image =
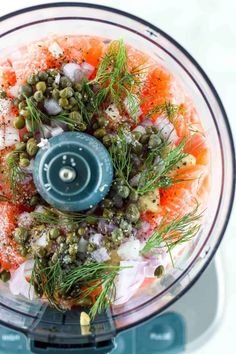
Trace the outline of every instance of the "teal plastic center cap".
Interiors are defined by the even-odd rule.
[[[78,211],[90,209],[100,202],[108,192],[113,178],[113,170],[111,158],[107,150],[101,142],[92,136],[84,133],[76,132],[65,132],[49,140],[47,145],[39,150],[36,156],[33,175],[35,184],[38,191],[44,200],[54,207],[62,210],[71,211]]]

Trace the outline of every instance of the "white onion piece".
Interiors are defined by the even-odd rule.
[[[63,67],[63,71],[64,75],[68,77],[73,83],[77,83],[79,82],[83,79],[84,75],[83,71],[80,65],[75,63],[68,63]]]
[[[16,86],[12,86],[9,90],[10,94],[12,97],[16,97],[18,96],[20,91],[20,86],[18,85],[14,85]]]
[[[115,120],[119,118],[120,118],[120,114],[118,109],[116,105],[113,103],[114,104],[110,104],[105,111],[105,112],[109,117],[110,118],[113,120]]]
[[[175,143],[178,141],[178,137],[174,126],[167,118],[161,116],[156,120],[155,124],[160,132],[161,136],[167,141],[174,144]]]
[[[101,263],[108,261],[110,258],[109,254],[108,253],[106,248],[105,247],[101,247],[101,248],[91,253],[91,256],[96,262]]]
[[[83,62],[81,65],[81,67],[85,77],[88,77],[94,72],[95,68],[95,67],[90,64],[86,62]]]
[[[5,147],[5,140],[4,142],[5,138],[4,140],[5,134],[4,129],[0,128],[0,150],[4,149]]]
[[[18,217],[18,221],[17,219],[18,225],[18,226],[25,227],[29,227],[31,226],[33,222],[33,218],[32,214],[27,212],[25,212],[21,213]]]
[[[56,58],[58,58],[63,54],[63,50],[55,40],[48,48],[49,52]]]
[[[43,235],[34,242],[34,244],[40,247],[44,247],[48,245],[47,244],[46,233],[43,234]]]
[[[88,241],[86,240],[82,237],[81,237],[78,244],[79,250],[79,252],[84,253],[87,251]]]
[[[51,129],[51,135],[52,137],[62,134],[64,131],[62,127],[58,126],[56,127]]]
[[[117,253],[122,260],[136,260],[140,258],[140,241],[137,239],[135,239],[124,242],[119,248],[118,247]]]
[[[132,130],[134,132],[140,132],[141,134],[145,134],[146,132],[145,128],[143,126],[139,125]]]
[[[61,77],[60,73],[58,73],[55,78],[54,83],[57,85],[61,84],[60,83],[60,77]]]
[[[7,127],[5,128],[5,132],[4,139],[5,139],[4,143],[5,147],[9,147],[15,144],[20,141],[19,135],[19,131],[16,129],[12,127]]]
[[[129,268],[122,269],[119,273],[115,282],[116,284],[116,298],[114,304],[117,305],[121,305],[127,302],[136,292],[142,284],[145,278],[145,271],[146,261],[139,262],[135,261],[121,261],[120,264],[121,267],[131,267]]]
[[[42,148],[42,150],[45,150],[50,148],[50,143],[48,139],[41,138],[40,144],[39,142],[37,145],[39,148]]]
[[[59,104],[58,104],[56,100],[52,99],[46,99],[44,102],[44,107],[49,115],[55,115],[59,114],[62,110],[62,109]]]
[[[32,261],[27,261],[22,264],[16,270],[11,272],[11,277],[9,281],[9,288],[13,295],[22,295],[27,298],[31,300],[33,300],[35,297],[34,289],[26,279],[25,277],[30,275],[32,271],[33,267]]]
[[[147,119],[142,122],[142,126],[145,127],[152,126],[153,125],[153,121],[149,119]]]
[[[42,134],[44,138],[49,139],[51,136],[51,130],[52,130],[51,126],[43,124],[41,129],[43,134]]]
[[[37,205],[34,211],[34,212],[41,213],[45,213],[46,211],[45,207],[41,205]]]
[[[101,240],[102,242],[103,235],[99,233],[95,233],[97,234],[93,234],[89,239],[89,242],[95,245],[100,246],[101,244]]]

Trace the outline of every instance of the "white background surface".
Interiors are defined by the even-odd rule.
[[[122,9],[153,23],[172,36],[190,52],[207,73],[221,97],[226,109],[235,138],[236,136],[236,0],[114,0],[87,0],[82,2],[103,4]],[[224,316],[220,325],[212,338],[201,348],[195,353],[200,354],[235,354],[236,314],[236,213],[234,210],[231,220],[220,249],[223,262],[223,269],[225,276],[226,295]],[[33,0],[2,0],[0,6],[0,16],[20,8],[38,4],[57,1]]]

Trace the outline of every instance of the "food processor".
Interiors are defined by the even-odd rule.
[[[54,34],[61,35],[96,35],[110,40],[120,38],[132,46],[140,49],[158,62],[176,77],[193,102],[203,125],[211,153],[211,187],[202,228],[195,240],[185,247],[185,251],[178,257],[174,267],[170,269],[161,279],[157,279],[149,286],[141,287],[135,295],[125,304],[113,307],[97,316],[89,328],[83,328],[80,323],[81,308],[61,312],[38,300],[31,301],[19,296],[15,296],[10,293],[7,285],[0,283],[0,353],[91,353],[137,354],[172,353],[182,352],[199,337],[216,322],[222,308],[223,290],[220,285],[221,277],[220,260],[211,261],[220,243],[227,225],[232,206],[234,191],[235,156],[230,128],[223,106],[214,88],[203,71],[190,55],[170,37],[158,28],[141,19],[121,11],[98,5],[66,2],[42,5],[24,9],[2,17],[0,23],[0,56],[4,57],[17,48]],[[73,177],[72,170],[62,170],[63,178]],[[43,168],[39,177],[43,180]],[[103,178],[108,178],[109,185],[109,173]],[[49,197],[44,189],[45,198]]]

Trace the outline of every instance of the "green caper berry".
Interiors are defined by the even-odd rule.
[[[73,96],[74,92],[73,88],[71,87],[68,87],[64,88],[64,89],[60,91],[60,97],[65,98],[69,98]]]
[[[143,146],[140,142],[136,141],[132,144],[131,150],[132,148],[132,150],[135,154],[139,155],[141,154],[143,150]]]
[[[74,86],[75,91],[81,91],[82,89],[82,85],[80,83],[76,83]]]
[[[82,122],[82,118],[80,113],[76,111],[74,111],[69,114],[70,119],[76,122],[80,122],[78,121]]]
[[[0,99],[4,99],[8,96],[7,95],[6,91],[2,90],[0,90]]]
[[[25,108],[26,106],[26,102],[24,101],[22,102],[20,102],[18,106],[19,111]]]
[[[18,107],[20,103],[20,100],[18,98],[14,98],[13,101],[13,105],[16,107]]]
[[[24,118],[19,116],[20,117],[16,117],[13,122],[13,124],[15,128],[20,130],[20,129],[24,128],[25,124],[25,120]]]
[[[15,150],[21,152],[21,151],[25,151],[26,147],[26,144],[23,142],[19,142],[15,144]]]
[[[121,197],[125,199],[126,198],[129,196],[130,191],[128,187],[126,186],[118,186],[117,190],[117,194]]]
[[[106,134],[106,129],[102,128],[100,128],[94,131],[94,136],[98,138],[103,138]]]
[[[35,156],[38,150],[39,149],[37,145],[37,141],[33,138],[30,138],[27,142],[26,146],[26,150],[29,156]]]
[[[96,246],[93,244],[89,243],[87,247],[87,252],[91,253],[92,252],[95,250],[96,250]]]
[[[6,281],[10,280],[11,276],[10,272],[6,270],[3,270],[0,274],[0,279],[4,282],[8,282]]]
[[[36,247],[34,247],[33,251],[36,256],[40,257],[44,257],[46,255],[47,251],[45,248],[38,246]]]
[[[104,209],[103,212],[103,217],[107,219],[111,219],[113,216],[114,215],[112,210],[106,209]]]
[[[69,104],[69,102],[67,98],[60,98],[59,100],[59,104],[62,108],[66,108]]]
[[[21,158],[19,162],[20,167],[25,168],[29,166],[30,164],[30,160],[25,158]]]
[[[49,75],[53,78],[54,78],[58,75],[58,71],[55,69],[49,69],[48,71],[48,75]]]
[[[73,244],[78,242],[78,236],[75,234],[77,233],[71,232],[67,234],[66,239],[66,244]]]
[[[99,117],[98,120],[98,125],[101,127],[106,127],[107,126],[109,122],[108,121],[105,117]]]
[[[139,141],[143,134],[142,133],[138,131],[134,131],[133,133],[132,131],[132,135],[133,135],[135,139]]]
[[[123,231],[119,228],[117,228],[113,230],[111,234],[112,238],[113,241],[116,242],[121,242],[123,240],[124,236]]]
[[[132,225],[125,220],[121,220],[120,224],[120,228],[123,230],[124,234],[129,235],[132,231]]]
[[[41,91],[43,94],[45,92],[47,87],[45,82],[43,81],[39,81],[36,85],[36,89],[37,91]]]
[[[130,195],[129,196],[130,201],[135,202],[137,201],[139,197],[137,192],[135,191],[131,191]]]
[[[148,134],[149,135],[153,133],[152,126],[148,126],[147,128],[146,126],[146,134]]]
[[[155,270],[154,272],[154,276],[156,276],[158,278],[162,277],[165,271],[165,269],[163,265],[159,265]]]
[[[32,206],[36,206],[39,202],[39,198],[36,194],[35,196],[32,196],[29,202],[29,205]]]
[[[158,147],[162,142],[162,141],[159,135],[157,134],[151,134],[149,139],[148,146],[149,149],[154,149]]]
[[[79,92],[75,92],[74,96],[76,100],[81,101],[82,99],[82,94]]]
[[[112,142],[112,136],[108,134],[109,135],[105,135],[102,140],[104,145],[107,147],[111,146]]]
[[[84,227],[80,227],[78,230],[78,234],[81,236],[85,235],[86,231],[86,228]]]
[[[13,236],[15,241],[19,244],[23,244],[27,241],[29,234],[27,229],[23,227],[17,227],[14,231]]]
[[[69,246],[69,253],[71,256],[75,256],[78,252],[78,244],[74,243],[70,245]]]
[[[49,236],[51,240],[53,240],[57,239],[60,234],[60,233],[59,229],[55,228],[51,229],[49,232]]]
[[[56,88],[55,87],[52,91],[52,97],[56,100],[58,100],[60,97],[60,91]]]
[[[65,243],[66,239],[65,236],[59,236],[56,240],[58,244],[62,244]]]
[[[20,115],[26,118],[30,117],[30,111],[26,108],[21,110],[20,111]]]
[[[33,93],[32,86],[28,84],[24,85],[21,87],[21,93],[23,96],[30,97],[32,94]]]
[[[83,122],[80,122],[76,125],[78,126],[78,130],[83,131],[85,131],[87,129],[87,125]]]
[[[21,159],[25,159],[23,158],[29,159],[29,157],[27,153],[25,152],[27,151],[22,151],[24,152],[21,152],[19,156],[20,158]]]
[[[43,92],[41,91],[36,91],[34,94],[34,98],[36,101],[37,102],[41,102],[44,98]]]
[[[31,138],[33,137],[33,134],[30,132],[28,132],[24,134],[23,137],[23,141],[26,142]]]
[[[28,252],[27,248],[23,245],[22,245],[18,247],[18,251],[20,252],[21,256],[25,257],[26,255],[27,257]]]
[[[50,77],[48,77],[47,82],[48,86],[49,84],[48,88],[48,90],[50,86],[53,85],[54,81],[54,78]],[[47,91],[46,90],[46,92],[47,92]]]
[[[77,101],[74,97],[70,97],[69,100],[70,105],[73,106],[77,105]]]
[[[39,77],[37,75],[31,74],[28,78],[27,80],[28,84],[33,85],[34,85],[39,81]]]
[[[40,72],[38,74],[39,79],[43,81],[46,81],[48,78],[48,74],[44,71]]]
[[[132,203],[132,204],[129,205],[126,210],[126,216],[127,220],[131,222],[132,223],[134,223],[138,221],[140,217],[140,213],[139,210],[136,205]]]
[[[63,76],[62,78],[61,76],[60,82],[60,86],[63,88],[70,87],[72,86],[72,82],[67,77]]]
[[[140,141],[142,144],[146,144],[149,140],[149,135],[147,134],[143,134],[141,138],[140,137]]]
[[[104,199],[102,203],[102,207],[105,208],[111,208],[113,206],[113,202],[109,199]]]

